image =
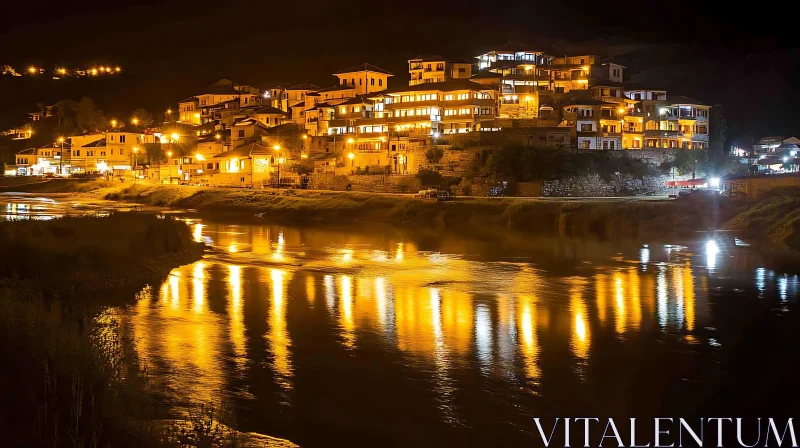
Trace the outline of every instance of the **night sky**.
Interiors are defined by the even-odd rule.
[[[3,124],[37,103],[90,95],[107,114],[123,116],[137,106],[161,111],[221,77],[258,86],[274,81],[289,83],[306,81],[325,86],[335,83],[331,72],[367,61],[396,73],[390,84],[407,83],[407,58],[421,52],[470,57],[495,44],[513,39],[554,55],[588,53],[611,57],[626,66],[626,79],[648,82],[668,88],[672,92],[722,106],[729,123],[728,138],[747,138],[769,134],[800,135],[800,78],[796,74],[800,54],[795,30],[770,10],[753,7],[738,9],[735,2],[548,2],[532,1],[431,2],[239,1],[147,1],[132,5],[125,2],[45,2],[4,0],[0,33],[0,63],[18,66],[89,66],[94,63],[123,66],[123,76],[107,80],[62,82],[0,77]]]

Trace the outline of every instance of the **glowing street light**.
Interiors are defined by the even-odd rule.
[[[36,74],[37,70],[36,67],[32,66],[28,68],[28,72],[32,74]]]
[[[205,159],[203,155],[198,153],[197,155],[196,153],[196,159],[200,161],[204,161]]]
[[[277,144],[273,146],[273,149],[277,151],[279,151],[281,149],[280,145]]]
[[[173,151],[167,151],[167,154],[168,158],[171,158],[173,153],[171,152]]]
[[[348,154],[348,158],[351,160],[353,160],[355,156],[355,154],[351,152]]]
[[[118,65],[115,69],[116,72],[120,72],[121,70],[121,69]]]
[[[215,139],[219,140],[221,137],[221,135],[219,134],[215,134]]]
[[[302,155],[301,153],[301,159],[307,159],[308,157],[308,155],[303,153]]]
[[[66,73],[67,73],[65,68],[61,68],[57,69],[57,72],[62,75],[66,75]]]
[[[91,75],[95,76],[96,75],[98,74],[98,70],[96,68],[92,68],[90,71]]]
[[[118,123],[116,119],[112,119],[111,122],[112,127],[116,127],[117,123]]]
[[[176,133],[172,133],[171,136],[171,140],[178,141],[180,139],[180,135]]]
[[[132,120],[132,124],[134,125],[138,125],[139,121],[137,118],[133,118]]]
[[[354,139],[353,138],[349,138],[347,141],[348,144],[350,144],[354,143]]]

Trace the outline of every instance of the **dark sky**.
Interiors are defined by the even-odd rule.
[[[471,57],[492,44],[515,40],[554,54],[585,52],[612,55],[627,67],[626,77],[663,85],[675,93],[722,105],[731,125],[729,136],[772,134],[800,134],[798,63],[797,37],[792,27],[783,26],[779,17],[769,17],[775,9],[754,7],[738,10],[735,3],[698,2],[508,1],[324,1],[152,1],[133,3],[111,1],[49,2],[3,0],[0,34],[0,64],[85,66],[93,63],[120,64],[126,71],[117,81],[54,86],[16,80],[10,88],[7,80],[0,101],[15,105],[54,101],[64,96],[91,95],[109,114],[123,114],[132,107],[164,108],[222,77],[257,86],[270,81],[312,82],[325,86],[334,82],[331,72],[367,61],[395,72],[394,83],[406,83],[406,58],[419,52]]]

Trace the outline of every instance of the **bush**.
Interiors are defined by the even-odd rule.
[[[441,184],[443,179],[440,173],[436,171],[424,169],[421,169],[416,176],[420,181],[422,187],[437,187]]]
[[[431,163],[436,164],[443,158],[444,152],[441,148],[437,147],[431,147],[426,152],[426,158],[430,164]]]

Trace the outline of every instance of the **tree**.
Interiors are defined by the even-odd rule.
[[[131,118],[131,122],[132,124],[134,119],[138,120],[138,124],[145,126],[151,125],[153,122],[153,118],[151,113],[145,109],[141,108],[138,108],[133,111]]]
[[[83,97],[78,104],[76,108],[76,124],[79,131],[84,132],[97,132],[106,127],[106,121],[102,111],[96,108],[93,100],[87,97]]]
[[[444,154],[443,150],[438,147],[434,147],[436,148],[431,148],[426,151],[426,157],[429,162],[435,164],[439,162],[443,158]]]
[[[709,150],[724,152],[724,148],[727,130],[727,120],[724,118],[721,105],[715,105],[711,110],[709,120]]]
[[[165,157],[166,153],[163,146],[160,142],[155,143],[144,143],[144,153],[146,156],[148,165],[154,160],[160,162]]]

